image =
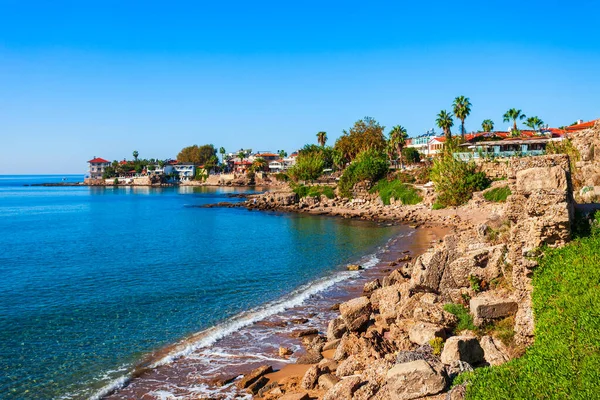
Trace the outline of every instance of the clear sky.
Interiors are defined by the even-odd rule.
[[[400,123],[413,137],[433,127],[437,112],[449,108],[455,96],[466,95],[474,105],[465,126],[469,130],[479,129],[482,119],[491,118],[499,129],[507,128],[501,115],[513,106],[554,126],[600,117],[600,31],[597,26],[600,2],[590,0],[570,1],[366,1],[128,1],[118,0],[60,1],[0,0],[0,174],[27,173],[85,173],[88,160],[97,155],[110,160],[128,158],[135,149],[145,158],[171,158],[186,145],[211,143],[230,151],[244,148],[293,151],[307,143],[315,143],[317,131],[327,131],[330,144],[357,120],[370,115],[388,128]]]

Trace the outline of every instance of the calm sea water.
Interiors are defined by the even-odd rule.
[[[241,208],[197,208],[202,204],[238,200],[227,196],[247,189],[215,188],[115,188],[23,186],[27,184],[82,180],[82,176],[0,176],[0,365],[0,397],[11,399],[44,398],[88,398],[116,378],[125,374],[151,352],[234,317],[243,312],[277,300],[296,289],[340,272],[344,265],[372,252],[399,231],[400,227],[379,227],[364,222],[286,214],[251,212]]]

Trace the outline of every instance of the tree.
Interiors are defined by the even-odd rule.
[[[463,96],[459,96],[455,98],[453,105],[453,110],[454,114],[461,122],[461,135],[464,140],[465,130],[464,123],[465,119],[470,115],[472,105],[467,97]]]
[[[177,156],[177,160],[181,162],[188,162],[193,163],[197,165],[203,165],[207,163],[213,156],[216,156],[217,152],[213,145],[209,144],[200,146],[196,145],[186,147],[179,152]]]
[[[303,153],[301,152],[298,156],[295,164],[288,172],[288,176],[289,176],[296,181],[301,180],[308,181],[312,181],[318,178],[323,173],[324,163],[320,153],[316,152],[307,152]]]
[[[323,147],[324,147],[327,140],[328,139],[327,136],[326,132],[322,131],[321,131],[317,133],[317,140],[320,146]]]
[[[401,168],[403,168],[403,163],[402,150],[406,144],[406,140],[408,137],[406,129],[399,125],[395,125],[392,129],[389,134],[390,140],[396,148],[397,155],[399,156],[401,164]]]
[[[451,128],[454,124],[453,119],[453,115],[445,110],[442,110],[437,116],[436,123],[439,128],[443,130],[446,138],[448,140],[452,139]]]
[[[221,153],[221,163],[225,162],[224,161],[224,156],[226,152],[226,151],[224,147],[220,147],[219,150],[220,155]]]
[[[514,108],[507,110],[507,112],[503,115],[503,122],[508,122],[513,121],[513,130],[515,135],[518,131],[517,124],[517,119],[522,120],[526,118],[526,115],[522,114],[522,110],[518,110]]]
[[[134,150],[133,153],[134,161],[136,161],[137,162],[139,154],[137,150]]]
[[[361,120],[356,121],[354,125],[348,131],[344,130],[342,136],[338,138],[333,148],[342,154],[344,164],[351,161],[362,151],[371,150],[381,153],[385,150],[386,144],[386,140],[383,134],[385,127],[381,125],[371,117],[366,117]]]
[[[418,150],[412,147],[407,147],[402,150],[402,154],[403,158],[406,162],[410,164],[414,164],[419,163],[421,159],[421,155]]]
[[[485,119],[482,123],[481,125],[484,132],[490,132],[494,129],[494,125],[493,121],[489,119]]]
[[[250,168],[253,172],[264,171],[269,168],[268,167],[268,162],[263,158],[258,157],[254,160]]]
[[[279,157],[283,159],[283,158],[287,157],[287,152],[283,150],[279,150],[278,153]]]
[[[534,131],[536,131],[540,129],[540,128],[544,123],[539,117],[535,116],[531,117],[530,117],[525,121],[525,125],[529,127]]]

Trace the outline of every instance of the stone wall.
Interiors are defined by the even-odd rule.
[[[570,171],[568,155],[560,154],[554,155],[537,156],[525,157],[499,158],[491,160],[479,159],[475,161],[478,165],[480,171],[484,172],[490,179],[499,179],[504,178],[511,179],[515,179],[518,171],[531,168],[553,166],[559,166],[568,171]]]

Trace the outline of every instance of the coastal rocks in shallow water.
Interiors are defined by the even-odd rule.
[[[338,317],[331,320],[328,325],[327,332],[327,340],[332,341],[336,339],[340,339],[347,330],[346,326],[342,317]]]
[[[296,331],[294,332],[294,336],[299,338],[302,337],[307,336],[314,335],[318,334],[318,329],[312,328],[311,329],[307,329]]]
[[[509,360],[509,356],[507,355],[503,344],[496,339],[490,336],[483,336],[480,340],[480,344],[484,352],[484,358],[487,363],[493,366],[495,366],[503,364]]]
[[[418,360],[410,362],[396,365],[387,372],[386,387],[391,398],[401,400],[409,400],[440,393],[446,387],[446,378],[441,371],[436,371],[430,364],[423,360]]]
[[[273,372],[272,366],[265,365],[255,369],[248,374],[244,375],[242,379],[236,383],[236,386],[241,389],[246,389],[261,377],[268,373]]]
[[[322,400],[352,400],[353,393],[357,390],[361,383],[361,378],[357,376],[352,376],[342,380],[326,392]]]
[[[255,395],[258,394],[259,390],[263,388],[268,382],[270,380],[264,376],[260,376],[249,386],[247,387],[247,391]]]
[[[444,327],[434,324],[423,322],[417,322],[410,328],[408,332],[410,341],[419,345],[423,345],[427,344],[432,340],[437,337],[443,338],[444,340],[446,336]]]
[[[285,357],[289,356],[294,353],[293,352],[290,348],[280,346],[278,352],[280,357]]]
[[[516,302],[512,299],[490,293],[484,293],[470,300],[470,310],[474,317],[474,322],[478,325],[486,321],[506,317],[514,314],[517,312],[518,306]]]
[[[347,266],[347,270],[350,271],[358,271],[363,269],[363,267],[359,265],[353,264],[351,264]]]
[[[371,310],[371,304],[368,298],[364,296],[350,300],[340,305],[340,312],[346,326],[351,331],[359,331],[367,324],[370,318]]]
[[[446,341],[440,358],[443,363],[449,365],[456,361],[463,361],[473,365],[481,363],[484,359],[484,352],[480,345],[476,337],[462,336],[452,336]]]

